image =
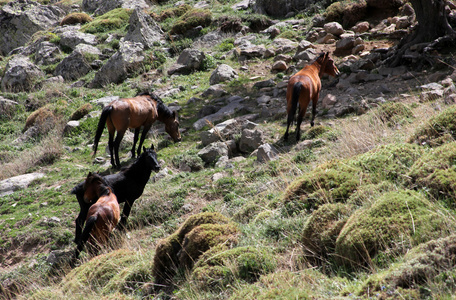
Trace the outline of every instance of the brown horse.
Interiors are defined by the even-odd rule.
[[[136,155],[140,155],[143,142],[153,123],[158,120],[165,124],[165,130],[176,143],[181,140],[179,129],[179,124],[176,113],[172,111],[163,103],[159,97],[154,94],[142,93],[133,98],[122,98],[113,101],[103,109],[100,117],[95,136],[94,143],[94,155],[96,154],[99,140],[104,129],[105,122],[109,133],[109,140],[108,144],[111,157],[111,164],[115,167],[120,168],[119,151],[120,143],[127,129],[130,128],[135,128],[133,146],[131,151],[133,159],[135,156],[135,149],[141,127],[143,127],[142,133]],[[114,135],[117,130],[117,134],[114,141]]]
[[[309,103],[312,99],[312,113],[311,126],[314,126],[314,121],[316,114],[316,106],[318,101],[321,88],[321,78],[324,73],[334,77],[338,75],[339,71],[335,65],[333,59],[329,57],[329,52],[321,54],[314,63],[306,66],[301,70],[290,78],[288,82],[286,98],[287,100],[287,112],[288,116],[287,121],[287,128],[284,137],[285,142],[288,138],[288,133],[290,125],[294,120],[294,117],[299,104],[299,111],[297,120],[296,141],[299,141],[300,137],[300,126],[307,109]]]
[[[78,243],[75,253],[74,260],[78,259],[80,253],[87,242],[95,248],[100,245],[106,244],[110,234],[119,221],[120,217],[120,210],[117,198],[103,177],[90,171],[84,183],[84,199],[88,199],[86,201],[90,201],[89,199],[98,199],[89,209],[87,214],[86,223],[81,238]]]

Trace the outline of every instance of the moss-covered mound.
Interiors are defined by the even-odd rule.
[[[191,279],[199,288],[211,290],[215,288],[223,288],[239,280],[251,283],[257,280],[260,275],[266,274],[274,271],[276,267],[276,262],[274,258],[269,252],[264,249],[251,247],[240,247],[231,249],[227,249],[220,247],[215,247],[203,254],[192,272]]]
[[[80,30],[87,33],[100,33],[107,32],[113,30],[119,29],[127,25],[132,11],[128,9],[121,8],[117,8],[108,12],[103,15],[96,17],[93,21],[82,26]]]
[[[92,109],[93,108],[91,104],[89,103],[85,103],[75,111],[74,112],[70,117],[70,120],[79,120],[81,119],[89,113]]]
[[[344,202],[363,182],[366,178],[362,175],[362,169],[358,167],[349,165],[346,161],[335,160],[322,165],[293,182],[285,191],[283,200],[285,212],[290,215],[297,213],[304,209],[312,210],[325,203]]]
[[[390,127],[395,127],[396,125],[400,125],[406,122],[411,122],[414,117],[412,110],[406,105],[400,102],[388,102],[378,107],[378,115],[381,121],[386,124]]]
[[[456,105],[450,107],[438,114],[430,118],[426,123],[419,127],[409,139],[409,142],[414,143],[421,145],[439,146],[449,141],[454,141],[456,138]]]
[[[302,240],[304,251],[304,257],[306,261],[315,266],[324,264],[330,254],[334,254],[337,237],[351,214],[352,210],[349,206],[341,203],[336,203],[332,204],[325,204],[319,207],[308,219],[304,227]]]
[[[173,26],[170,32],[172,34],[183,34],[192,29],[198,26],[206,27],[210,25],[212,21],[212,14],[209,10],[205,9],[196,9],[196,8],[188,11],[179,18]]]
[[[452,142],[444,145],[437,148],[431,149],[418,160],[413,165],[407,175],[410,179],[411,187],[418,189],[423,189],[431,193],[433,197],[440,199],[444,198],[449,199],[453,204],[456,193],[456,142]]]
[[[192,268],[195,261],[197,261],[200,255],[208,250],[212,247],[222,244],[226,247],[229,247],[234,244],[237,244],[237,236],[239,232],[237,226],[232,223],[228,224],[203,224],[196,227],[185,236],[181,251],[178,254],[180,266],[188,269]]]
[[[63,280],[60,286],[63,293],[69,295],[84,294],[87,289],[105,295],[109,295],[116,292],[126,293],[126,294],[138,292],[144,283],[152,280],[151,268],[152,266],[152,260],[147,256],[152,256],[148,253],[140,254],[131,250],[120,249],[106,254],[97,256],[70,272]]]
[[[313,139],[317,138],[321,136],[327,132],[331,131],[331,128],[326,126],[320,125],[318,125],[316,126],[311,127],[304,133],[303,138],[304,139]]]
[[[220,243],[227,242],[227,247],[236,241],[237,227],[225,217],[219,213],[205,212],[189,217],[181,226],[178,230],[166,239],[160,240],[156,248],[156,253],[154,259],[154,266],[152,272],[155,279],[155,283],[158,289],[163,286],[171,286],[171,281],[175,274],[178,268],[191,266],[197,258],[211,247],[215,246]],[[183,263],[181,266],[181,259]]]
[[[336,241],[336,260],[345,265],[356,268],[362,266],[380,264],[390,261],[420,243],[447,235],[456,228],[456,222],[451,218],[445,218],[450,214],[428,200],[419,192],[404,190],[394,192],[384,193],[370,208],[360,209],[353,214],[346,223]]]
[[[25,126],[23,131],[25,131],[29,128],[34,126],[37,127],[39,132],[45,132],[55,127],[56,121],[57,121],[55,116],[53,112],[50,107],[46,106],[44,106],[31,113],[26,120]]]
[[[397,144],[382,145],[364,154],[357,156],[352,162],[352,164],[362,169],[364,173],[369,174],[371,178],[375,183],[387,180],[397,183],[398,182],[404,182],[406,179],[406,173],[410,168],[422,155],[424,151],[422,148],[417,145],[404,143]]]
[[[375,202],[382,194],[393,191],[397,191],[399,187],[395,183],[388,181],[384,181],[374,184],[366,184],[360,187],[351,195],[347,201],[347,204],[358,206],[358,207],[371,204]]]

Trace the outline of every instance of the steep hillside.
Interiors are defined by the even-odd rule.
[[[394,56],[395,46],[417,24],[412,6],[405,1],[201,1],[106,1],[0,1],[0,299],[375,299],[450,299],[456,290],[454,248],[456,177],[456,79],[454,49],[423,50],[426,45],[415,45],[403,56],[400,67],[392,67],[384,62]],[[112,101],[146,92],[155,94],[178,116],[181,141],[174,143],[161,121],[154,122],[143,146],[154,145],[161,168],[152,174],[141,197],[134,202],[125,231],[114,230],[108,243],[92,256],[85,250],[74,266],[69,263],[75,249],[75,222],[80,207],[71,190],[92,171],[105,175],[120,172],[111,166],[107,128],[103,131],[95,157],[93,151],[94,136],[102,110]],[[286,94],[288,78],[305,66],[314,62],[322,52],[329,52],[341,73],[335,78],[324,75],[314,127],[310,127],[311,104],[301,127],[301,140],[295,140],[296,122],[290,126],[290,139],[283,139],[287,123]],[[122,167],[132,164],[133,129],[127,131],[119,148]],[[448,16],[456,16],[456,6],[447,3]]]

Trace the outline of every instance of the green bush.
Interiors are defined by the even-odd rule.
[[[354,26],[358,22],[364,19],[367,13],[367,5],[366,0],[357,1],[349,0],[345,0],[341,1],[335,2],[326,8],[325,16],[326,22],[331,22],[335,21],[341,23],[343,26],[345,28]]]
[[[63,18],[61,22],[60,21],[60,26],[66,25],[83,24],[88,23],[93,21],[93,20],[90,16],[85,13],[84,13],[74,12],[76,13],[71,13]]]
[[[386,124],[390,127],[392,127],[406,123],[410,123],[414,117],[411,109],[406,105],[402,103],[398,102],[389,102],[382,105],[378,108],[378,115],[381,121]]]

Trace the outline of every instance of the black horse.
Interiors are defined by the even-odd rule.
[[[118,230],[124,230],[129,215],[134,201],[141,196],[150,177],[152,171],[159,171],[160,165],[157,159],[157,155],[152,144],[150,149],[143,148],[143,153],[137,158],[135,162],[128,167],[122,169],[119,173],[103,176],[103,178],[112,189],[117,198],[118,204],[125,202],[121,216],[121,219],[117,226]],[[75,194],[80,206],[80,212],[76,220],[76,234],[74,242],[78,244],[81,238],[82,229],[86,220],[89,209],[97,200],[97,198],[91,199],[84,199],[84,181],[75,186],[70,193]]]

